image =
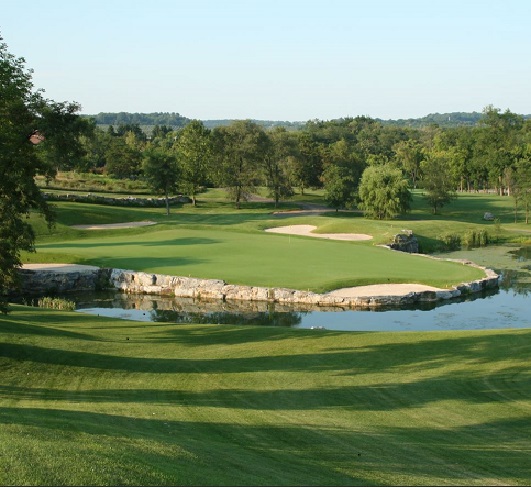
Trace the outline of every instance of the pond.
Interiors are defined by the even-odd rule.
[[[493,269],[500,275],[500,285],[498,289],[455,300],[424,304],[405,309],[345,310],[338,308],[323,310],[323,308],[305,309],[271,303],[204,301],[182,298],[129,295],[116,292],[71,294],[67,297],[76,301],[77,311],[128,320],[156,322],[231,324],[241,324],[349,331],[402,331],[467,330],[517,328],[531,328],[531,267],[529,263],[530,246],[518,247],[499,246],[458,252],[443,255],[452,258],[465,258]]]

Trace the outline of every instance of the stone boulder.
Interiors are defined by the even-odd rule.
[[[419,253],[419,246],[417,238],[413,234],[412,230],[402,230],[402,232],[394,236],[393,241],[389,246],[391,249],[409,253]]]

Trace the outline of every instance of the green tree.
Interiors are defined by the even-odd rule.
[[[418,141],[409,139],[411,140],[401,141],[394,146],[393,148],[395,152],[395,159],[408,175],[411,182],[412,187],[416,189],[417,182],[419,175],[421,162],[423,159],[422,146]]]
[[[32,81],[32,71],[25,68],[25,59],[16,57],[8,52],[7,46],[0,36],[0,311],[7,312],[7,292],[19,284],[17,269],[21,267],[20,255],[22,251],[34,251],[34,232],[27,219],[33,210],[41,213],[50,227],[53,223],[53,208],[48,204],[35,182],[35,176],[43,175],[51,179],[55,174],[55,167],[47,163],[48,159],[38,148],[50,143],[58,158],[66,158],[76,145],[79,134],[76,129],[85,128],[83,124],[77,125],[77,117],[74,112],[80,107],[76,104],[58,103],[43,99],[41,91],[34,89]]]
[[[421,184],[424,191],[424,198],[428,203],[434,214],[457,197],[455,190],[456,182],[451,170],[450,159],[446,153],[433,150],[426,152],[425,159],[421,164],[422,177]]]
[[[144,152],[143,167],[144,176],[152,188],[156,193],[164,195],[166,204],[166,214],[170,215],[169,196],[176,191],[179,174],[179,170],[176,156],[172,153],[160,147],[151,147]]]
[[[510,182],[510,173],[509,169],[513,168],[517,161],[517,152],[515,149],[520,131],[523,125],[523,117],[507,110],[500,114],[500,110],[489,105],[483,111],[483,117],[480,121],[476,136],[476,150],[483,164],[488,170],[489,178],[495,186],[500,196],[511,193]]]
[[[201,121],[197,120],[192,120],[189,124],[184,127],[179,133],[175,148],[179,163],[181,172],[180,177],[180,187],[186,195],[190,197],[194,206],[197,206],[196,197],[201,188],[205,183],[208,173],[209,165],[212,154],[210,131],[206,129]]]
[[[295,158],[292,164],[292,174],[295,184],[300,190],[300,194],[303,195],[305,189],[313,187],[320,187],[321,183],[320,179],[322,172],[322,162],[320,150],[320,144],[315,141],[313,135],[309,132],[303,131],[297,133],[297,149]]]
[[[106,165],[106,170],[109,175],[119,179],[132,179],[138,176],[141,170],[142,154],[140,150],[128,143],[122,136],[112,138],[105,153]]]
[[[389,164],[387,165],[375,165],[367,167],[364,171],[361,179],[358,191],[358,195],[360,202],[357,206],[364,211],[364,215],[368,218],[380,219],[391,219],[409,211],[412,197],[408,185],[408,181],[403,175],[401,170]]]
[[[331,207],[338,211],[339,209],[350,208],[354,204],[356,196],[357,179],[350,168],[344,166],[331,164],[326,167],[323,172],[322,178],[325,194],[325,199]]]
[[[249,120],[242,120],[214,129],[213,134],[215,146],[215,150],[218,160],[216,175],[218,183],[226,187],[237,208],[241,208],[241,202],[247,200],[255,187],[259,174],[259,169],[263,164],[269,143],[268,139],[262,127]]]
[[[280,200],[294,195],[290,180],[290,162],[295,152],[295,140],[285,128],[281,127],[277,127],[269,133],[270,145],[269,149],[264,160],[264,166],[266,185],[269,191],[269,196],[273,198],[275,203],[275,208],[277,207]]]
[[[519,157],[512,174],[513,178],[513,182],[511,195],[514,199],[515,223],[518,219],[518,210],[519,206],[523,206],[525,211],[525,223],[529,224],[529,212],[531,205],[531,142],[520,147],[520,152]]]

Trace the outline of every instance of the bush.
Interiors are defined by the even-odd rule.
[[[45,297],[37,299],[37,307],[53,309],[60,310],[65,310],[72,311],[76,309],[76,305],[74,301],[71,301],[66,299],[58,298]]]
[[[475,247],[480,247],[488,245],[490,239],[487,231],[483,230],[475,231],[477,230],[472,230],[465,233],[462,238],[462,245],[469,249]]]
[[[461,235],[449,232],[448,232],[439,236],[438,238],[443,244],[443,249],[447,251],[459,250],[461,247]]]

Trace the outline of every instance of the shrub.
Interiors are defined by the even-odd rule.
[[[483,230],[475,231],[477,230],[472,230],[465,233],[462,238],[462,245],[467,248],[480,247],[488,245],[490,239],[487,231]]]
[[[45,297],[37,299],[37,307],[53,309],[62,310],[67,310],[72,311],[76,309],[76,305],[74,301],[71,301],[66,299],[58,298]]]
[[[439,236],[438,238],[443,244],[443,249],[448,251],[459,250],[461,246],[461,235],[449,232],[448,232]]]

